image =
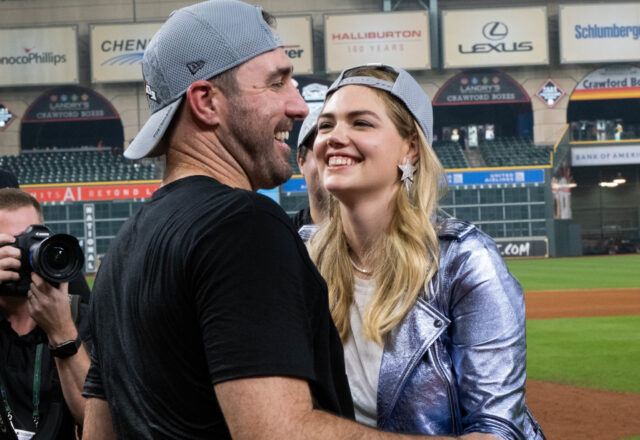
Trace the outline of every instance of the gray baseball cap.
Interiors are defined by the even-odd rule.
[[[384,90],[388,92],[402,101],[418,123],[431,146],[433,139],[433,114],[431,102],[429,98],[422,88],[417,82],[409,73],[402,69],[387,65],[378,63],[372,63],[348,68],[341,72],[339,76],[336,80],[329,88],[327,95],[343,86],[350,85],[361,85]],[[368,76],[356,76],[344,78],[344,74],[349,71],[361,67],[368,67],[385,67],[395,71],[398,75],[395,82],[391,82]]]
[[[165,152],[156,148],[170,124],[189,86],[197,80],[207,80],[264,53],[283,45],[262,17],[262,8],[235,0],[209,0],[173,12],[147,46],[142,61],[145,90],[152,115],[123,154],[128,159],[137,159],[147,156],[156,156]]]
[[[311,134],[315,133],[317,121],[320,113],[324,105],[318,105],[314,107],[309,106],[310,110],[309,113],[302,123],[299,134],[297,144],[298,149],[307,141]]]

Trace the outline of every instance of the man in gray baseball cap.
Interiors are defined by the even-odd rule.
[[[103,260],[92,291],[91,313],[94,348],[83,393],[87,400],[83,439],[88,440],[117,438],[140,439],[274,439],[385,438],[389,435],[356,424],[345,371],[342,345],[329,313],[327,289],[288,217],[276,203],[252,190],[274,187],[291,177],[286,140],[294,120],[305,118],[308,109],[292,82],[292,66],[259,7],[232,0],[211,0],[174,12],[150,42],[143,59],[144,85],[153,114],[124,154],[131,159],[166,154],[166,171],[162,186],[121,229]]]
[[[306,117],[308,109],[292,81],[292,66],[261,8],[233,0],[212,0],[175,11],[150,42],[142,63],[151,116],[124,154],[132,159],[165,154],[166,170],[162,186],[122,228],[103,261],[92,292],[92,338],[97,342],[84,390],[87,401],[84,438],[189,439],[260,438],[295,438],[288,433],[322,425],[301,426],[307,414],[315,414],[314,408],[349,418],[354,414],[344,368],[342,347],[329,313],[326,288],[290,221],[278,205],[253,190],[277,186],[290,178],[289,148],[285,142],[294,120]]]

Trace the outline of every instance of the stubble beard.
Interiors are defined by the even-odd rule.
[[[261,115],[258,108],[243,97],[239,97],[230,101],[228,127],[237,144],[235,149],[238,153],[237,160],[249,178],[252,188],[257,189],[271,189],[287,181],[292,176],[292,167],[288,162],[276,149],[273,128],[268,126],[268,119],[265,115]]]

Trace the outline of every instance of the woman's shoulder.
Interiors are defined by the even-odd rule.
[[[458,252],[467,252],[481,249],[493,253],[497,252],[497,248],[495,242],[489,235],[482,231],[472,223],[452,217],[444,217],[438,216],[435,220],[434,224],[440,243],[441,252],[447,249],[449,253],[454,249]],[[451,243],[457,243],[452,248]]]
[[[469,222],[452,217],[445,217],[437,216],[434,225],[435,229],[440,240],[460,240],[477,229],[476,226]]]

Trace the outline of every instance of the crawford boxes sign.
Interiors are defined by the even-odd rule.
[[[433,106],[448,105],[462,105],[485,104],[512,103],[529,102],[530,100],[523,88],[515,81],[505,73],[494,71],[475,71],[471,72],[463,72],[451,78],[438,92],[433,100]]]
[[[541,65],[548,64],[547,16],[546,7],[523,7],[521,8],[499,8],[468,10],[446,10],[442,12],[443,55],[445,68],[478,67],[520,65]]]
[[[586,5],[582,4],[559,5],[559,25],[560,59],[561,63],[592,63],[619,61],[633,61],[640,60],[640,3],[608,3]]]
[[[640,68],[628,65],[611,65],[599,69],[591,73],[579,82],[571,96],[570,100],[604,100],[623,99],[640,98]]]
[[[429,19],[427,10],[416,12],[393,12],[369,14],[345,15],[325,15],[325,44],[327,72],[339,72],[346,68],[361,64],[372,63],[384,63],[409,70],[430,69]]]
[[[66,26],[64,27],[30,28],[16,29],[0,29],[0,86],[52,85],[57,84],[73,84],[78,83],[78,61],[77,26]]]
[[[141,62],[146,47],[157,30],[161,27],[162,23],[139,23],[135,24],[99,25],[90,25],[92,83],[109,82],[141,82],[143,79],[142,75]]]

